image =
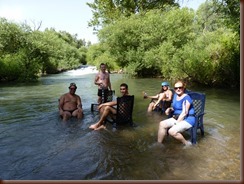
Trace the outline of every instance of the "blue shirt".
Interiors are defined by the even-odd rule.
[[[186,105],[186,101],[188,101],[190,103],[190,107],[188,113],[184,119],[184,121],[185,121],[192,125],[192,127],[195,123],[195,117],[193,116],[195,112],[194,109],[193,105],[193,101],[189,95],[187,95],[183,98],[181,100],[177,100],[177,98],[176,100],[177,94],[174,94],[172,106],[174,110],[174,113],[172,114],[177,114],[177,115],[181,114],[183,105]]]

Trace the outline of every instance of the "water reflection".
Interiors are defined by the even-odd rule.
[[[205,128],[205,137],[199,137],[197,146],[184,150],[182,145],[171,137],[167,137],[164,144],[165,148],[149,148],[157,139],[158,122],[165,116],[155,113],[150,116],[145,113],[149,100],[142,100],[141,91],[146,90],[148,94],[157,94],[161,79],[133,79],[120,74],[111,74],[112,86],[118,96],[119,85],[123,82],[129,83],[129,93],[135,95],[134,120],[138,126],[134,128],[127,127],[112,133],[110,125],[106,131],[91,131],[88,127],[98,120],[98,114],[90,112],[90,104],[96,102],[97,87],[93,84],[94,78],[94,73],[83,75],[75,75],[67,73],[43,77],[38,84],[22,85],[6,85],[0,88],[0,158],[0,178],[7,180],[24,180],[140,180],[240,180],[240,101],[239,92],[213,89],[192,89],[207,93],[206,114],[204,118]],[[68,91],[69,82],[74,82],[78,85],[77,93],[81,96],[83,104],[85,117],[81,120],[72,119],[65,123],[58,117],[57,102],[60,96]]]

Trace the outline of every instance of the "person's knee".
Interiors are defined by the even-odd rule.
[[[171,128],[171,129],[168,130],[169,135],[174,136],[176,136],[177,132],[176,130]]]
[[[159,124],[159,128],[165,128],[163,129],[167,128],[166,122],[165,121],[161,121]]]
[[[62,118],[63,116],[63,120],[67,120],[71,117],[65,113],[66,114],[63,114]]]
[[[83,118],[83,114],[80,114],[80,112],[77,116],[78,120],[79,119]]]
[[[110,111],[111,107],[109,106],[105,106],[104,111]]]

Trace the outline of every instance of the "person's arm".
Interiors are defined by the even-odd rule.
[[[59,100],[59,111],[62,112],[63,111],[64,99],[64,95],[62,95]]]
[[[117,101],[113,101],[109,102],[103,103],[98,106],[98,109],[100,109],[104,106],[113,106],[117,105]]]
[[[182,111],[177,120],[179,122],[184,120],[185,116],[187,116],[188,112],[189,112],[190,104],[188,100],[184,100],[182,104]]]
[[[102,83],[98,82],[99,80],[99,74],[100,73],[96,74],[94,82],[95,85],[100,85]]]
[[[108,72],[108,86],[111,91],[112,89],[110,79],[110,74]]]
[[[82,104],[80,96],[77,95],[77,108],[82,110]]]
[[[157,95],[153,96],[147,96],[146,94],[145,98],[156,99],[158,99],[159,95],[158,93]]]
[[[171,114],[174,110],[173,107],[170,107],[165,110],[165,114],[167,115]]]

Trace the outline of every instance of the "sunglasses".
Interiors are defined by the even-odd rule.
[[[180,89],[181,91],[183,89],[182,85],[181,87],[174,87],[174,90]]]

